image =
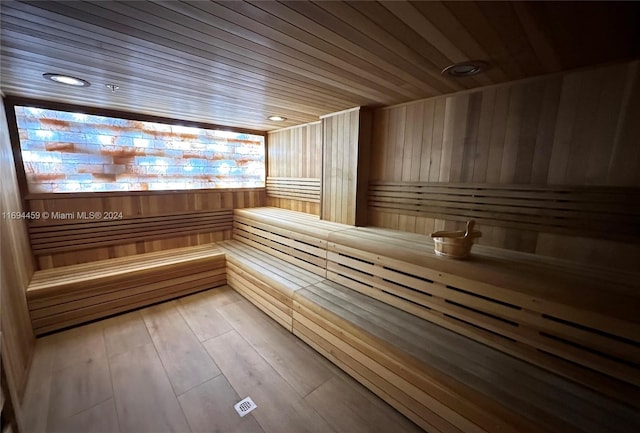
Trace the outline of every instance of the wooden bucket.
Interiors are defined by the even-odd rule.
[[[475,238],[481,237],[481,232],[472,230],[475,224],[475,220],[469,220],[465,231],[440,231],[431,233],[434,243],[434,250],[437,256],[458,259],[467,259],[470,255],[471,248]]]

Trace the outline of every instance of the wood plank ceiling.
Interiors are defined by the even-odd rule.
[[[1,1],[1,87],[7,94],[255,129],[268,130],[317,120],[321,115],[360,105],[388,105],[578,67],[639,56],[638,3],[476,2],[350,2],[328,1],[315,2],[93,1]],[[441,76],[440,71],[452,63],[472,59],[484,59],[493,66],[488,72],[473,78],[454,79]],[[92,87],[79,89],[47,81],[41,77],[46,72],[64,73],[91,81]],[[286,116],[288,121],[278,124],[265,119],[272,114]],[[121,87],[114,94],[104,86],[111,83]]]

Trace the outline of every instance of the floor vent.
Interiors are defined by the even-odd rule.
[[[234,407],[237,412],[240,416],[241,417],[243,417],[249,413],[257,407],[257,406],[250,397],[246,397],[246,398],[235,404]]]

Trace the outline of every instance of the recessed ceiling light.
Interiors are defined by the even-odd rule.
[[[274,116],[269,116],[267,119],[271,121],[274,121],[279,122],[287,120],[288,119],[282,116],[272,115]]]
[[[55,82],[69,85],[79,87],[88,87],[91,85],[88,81],[74,77],[62,74],[45,73],[43,76],[45,78]]]
[[[479,60],[473,60],[471,61],[461,62],[447,67],[442,70],[441,74],[453,77],[463,77],[472,76],[482,72],[488,69],[489,65],[487,62]]]

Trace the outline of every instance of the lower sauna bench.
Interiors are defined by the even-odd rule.
[[[163,301],[226,284],[225,254],[214,244],[209,244],[161,251],[36,271],[27,289],[27,300],[34,332],[38,335]]]
[[[217,244],[226,254],[228,284],[278,323],[291,332],[292,328],[292,318],[293,298],[296,291],[325,279],[313,273],[263,251],[236,240],[229,240]]]
[[[326,280],[295,292],[292,332],[428,432],[466,433],[479,432],[524,433],[534,432],[577,433],[636,433],[640,431],[640,414],[637,410],[548,371],[333,282]]]

